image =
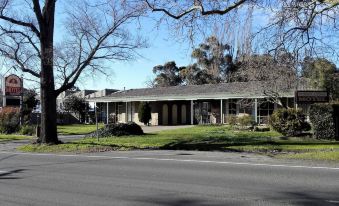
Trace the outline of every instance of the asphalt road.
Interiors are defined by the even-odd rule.
[[[303,162],[279,161],[266,157],[227,153],[162,151],[134,151],[130,152],[116,152],[81,155],[26,154],[11,152],[0,152],[0,206],[23,205],[42,206],[55,205],[80,206],[91,205],[95,206],[106,205],[161,205],[165,206],[222,205],[339,205],[339,165],[317,164],[318,165]]]

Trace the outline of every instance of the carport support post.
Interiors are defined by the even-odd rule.
[[[107,102],[107,107],[106,120],[106,124],[109,124],[109,102]]]
[[[194,108],[193,105],[194,107],[193,103],[193,100],[191,100],[191,111],[190,109],[191,113],[191,125],[193,125],[194,124],[193,120],[194,110],[193,112]]]
[[[220,103],[220,123],[223,124],[224,123],[223,112],[223,101],[221,98]]]
[[[258,123],[258,118],[257,120],[258,112],[257,114],[258,106],[258,102],[257,98],[255,98],[254,107],[254,114],[255,122]]]
[[[128,102],[126,102],[126,109],[125,122],[126,124],[128,121]]]
[[[99,142],[98,128],[98,123],[97,108],[97,102],[95,102],[94,108],[95,112],[95,116],[96,126],[96,133],[97,139]]]

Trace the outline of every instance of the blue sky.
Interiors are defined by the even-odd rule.
[[[186,65],[192,62],[190,55],[192,50],[190,44],[176,41],[170,34],[165,26],[159,29],[155,29],[155,21],[148,19],[144,19],[141,23],[140,33],[144,34],[144,37],[148,39],[148,48],[143,49],[138,52],[141,56],[134,61],[128,62],[123,62],[107,63],[110,69],[112,74],[109,79],[103,76],[93,79],[88,79],[80,81],[77,85],[82,89],[98,89],[111,88],[122,89],[126,87],[125,89],[146,87],[146,81],[154,76],[152,72],[153,67],[169,61],[175,61],[179,67],[180,66]],[[133,27],[130,31],[133,32]]]
[[[140,32],[142,36],[148,39],[149,47],[145,49],[139,50],[140,55],[142,56],[131,62],[117,62],[108,64],[112,74],[109,79],[103,76],[79,81],[77,86],[83,89],[102,89],[107,88],[122,89],[125,87],[126,89],[147,87],[146,81],[154,77],[152,70],[154,66],[163,64],[169,61],[175,61],[178,66],[184,66],[193,63],[191,56],[192,48],[192,44],[187,41],[180,41],[179,43],[177,38],[173,37],[173,33],[169,29],[168,25],[163,25],[156,29],[156,21],[151,18],[145,18],[140,21]],[[253,29],[257,29],[258,25],[264,24],[268,19],[268,15],[260,15],[254,14],[255,24]],[[134,33],[137,29],[130,26],[130,32]],[[233,37],[236,39],[238,34],[234,31]],[[153,14],[153,17],[157,18],[162,15]],[[195,44],[200,44],[199,40],[195,39]],[[202,36],[196,37],[201,40],[203,40]],[[234,26],[235,22],[228,23]],[[239,19],[236,21],[243,21]]]
[[[76,85],[82,89],[102,89],[107,88],[120,89],[127,88],[125,89],[146,87],[146,81],[153,77],[152,68],[157,65],[170,61],[175,61],[178,66],[184,66],[193,62],[190,56],[192,50],[190,42],[178,42],[177,39],[172,37],[169,29],[166,25],[156,29],[156,22],[149,18],[143,18],[140,23],[140,32],[148,41],[149,47],[138,51],[141,56],[134,61],[128,62],[112,62],[107,63],[111,75],[109,79],[102,75],[94,78],[82,79]],[[269,15],[265,15],[266,11],[262,12],[261,10],[254,12],[253,27],[254,30],[263,25],[268,21]],[[62,38],[63,18],[63,14],[62,9],[57,11],[56,28],[57,31],[55,33],[56,39]],[[139,30],[133,26],[129,26],[130,32],[134,33]],[[236,22],[226,22],[230,25],[224,24],[232,27]],[[232,35],[236,40],[238,32],[233,32]],[[28,80],[25,84],[28,86]],[[195,43],[199,43],[197,40]],[[3,70],[7,68],[2,68]]]

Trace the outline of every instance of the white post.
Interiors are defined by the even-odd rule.
[[[236,115],[239,115],[240,110],[240,106],[237,100],[236,103]]]
[[[229,99],[226,99],[226,104],[225,102],[226,106],[226,124],[227,122],[228,124],[227,119],[229,115]]]
[[[107,107],[106,120],[106,124],[109,124],[109,102],[107,102]]]
[[[97,102],[95,102],[94,106],[95,114],[96,128],[96,133],[97,139],[99,142],[98,129],[98,124],[97,109]]]
[[[254,107],[254,114],[255,122],[258,123],[258,121],[257,116],[258,116],[257,112],[258,104],[257,98],[255,98]]]
[[[191,113],[191,125],[195,124],[194,123],[193,119],[194,115],[194,110],[193,112],[194,109],[193,100],[191,100],[191,111],[190,109]]]
[[[223,112],[223,101],[221,98],[220,103],[220,116],[221,120],[220,118],[220,123],[223,124],[224,123]]]
[[[125,113],[126,111],[125,116],[125,123],[129,122],[128,121],[128,102],[126,102],[126,109]]]
[[[130,103],[131,109],[131,121],[134,122],[134,109],[135,111],[134,106],[135,108],[134,102],[132,102]]]
[[[287,96],[286,101],[286,107],[289,108],[289,98]]]

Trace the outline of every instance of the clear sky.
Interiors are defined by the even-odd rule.
[[[144,19],[141,23],[140,33],[142,33],[144,37],[148,39],[148,48],[139,50],[139,54],[143,57],[137,57],[136,61],[126,62],[122,62],[108,63],[111,71],[110,80],[102,76],[95,79],[86,79],[86,81],[79,81],[78,86],[82,89],[102,89],[107,88],[122,89],[126,86],[126,89],[147,87],[146,83],[153,75],[152,70],[154,66],[162,64],[168,61],[175,61],[179,67],[180,66],[188,65],[192,61],[190,55],[192,50],[189,43],[178,42],[168,31],[166,26],[157,30],[155,27],[155,22],[149,19]],[[131,28],[131,32],[133,32],[133,28]]]

